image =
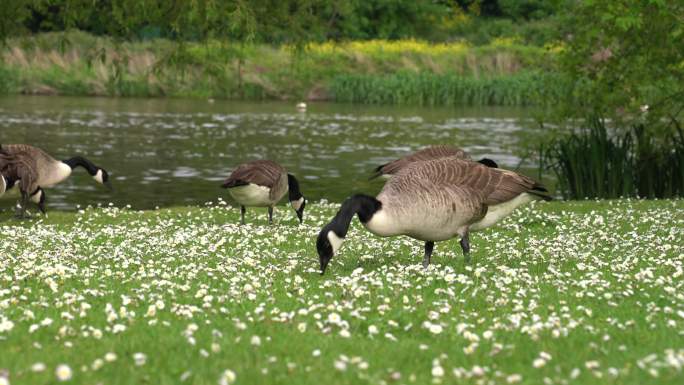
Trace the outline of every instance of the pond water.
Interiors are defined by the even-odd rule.
[[[356,192],[375,194],[381,189],[383,182],[366,180],[374,167],[430,144],[452,144],[466,149],[474,157],[490,157],[505,167],[515,169],[522,161],[517,156],[524,138],[537,130],[531,119],[532,110],[504,108],[477,108],[449,109],[363,106],[339,104],[310,104],[306,113],[297,112],[293,103],[252,103],[229,101],[162,99],[129,99],[13,96],[0,98],[0,143],[25,143],[38,146],[60,160],[81,154],[110,172],[114,189],[110,192],[97,185],[83,169],[79,169],[65,182],[47,191],[49,209],[73,210],[79,205],[129,205],[137,209],[185,205],[199,205],[222,197],[231,203],[228,193],[219,186],[235,165],[252,159],[270,159],[278,161],[300,180],[302,191],[309,199],[339,201]],[[522,170],[531,176],[536,176],[532,163],[522,162]],[[11,201],[3,199],[0,203],[3,207],[11,205]]]

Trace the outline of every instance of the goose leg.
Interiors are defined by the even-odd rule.
[[[16,202],[14,213],[15,211],[15,218],[17,219],[21,219],[22,217],[22,213],[23,207],[21,203],[21,200]]]
[[[245,224],[245,214],[246,210],[245,206],[240,206],[241,214],[241,220],[240,224],[243,225]]]
[[[41,190],[42,197],[37,205],[41,213],[47,217],[45,206],[46,197],[44,191]]]
[[[272,217],[273,215],[273,206],[269,206],[268,208],[269,224],[270,225],[272,225],[273,221]]]
[[[426,241],[425,244],[425,253],[423,261],[423,267],[426,268],[429,266],[431,257],[433,250],[434,246],[434,242],[432,241]]]
[[[470,259],[470,255],[469,232],[465,232],[465,233],[460,242],[461,247],[463,251],[465,263],[469,263]]]
[[[22,194],[21,203],[17,205],[17,209],[15,213],[17,218],[20,219],[28,219],[29,217],[27,214],[27,209],[28,203],[30,199],[27,193],[26,193],[22,191]]]

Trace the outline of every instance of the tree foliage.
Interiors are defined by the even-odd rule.
[[[649,106],[648,118],[658,120],[664,116],[678,113],[684,106],[684,2],[663,0],[619,0],[611,1],[585,0],[576,4],[565,23],[567,27],[564,49],[561,62],[563,70],[576,79],[579,99],[584,101],[583,106],[571,105],[572,111],[565,111],[585,115],[589,113],[621,119],[644,117],[643,111]]]
[[[322,0],[3,0],[0,16],[0,38],[44,30],[66,30],[74,28],[126,39],[139,37],[147,31],[156,30],[160,35],[185,40],[230,39],[240,41],[249,41],[261,38],[278,28],[288,31],[283,39],[294,43],[313,39],[324,26],[320,10],[330,2]]]
[[[431,40],[449,40],[459,34],[465,20],[488,18],[516,20],[536,19],[555,13],[561,0],[347,0],[343,1],[331,0],[3,0],[0,9],[0,38],[26,33],[61,31],[75,28],[98,35],[106,35],[126,39],[141,37],[162,37],[191,40],[214,39],[229,39],[235,41],[257,41],[269,43],[298,43],[317,40],[378,39],[417,38]]]

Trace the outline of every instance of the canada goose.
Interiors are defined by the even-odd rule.
[[[393,161],[377,167],[374,171],[374,174],[368,179],[373,179],[381,176],[388,178],[392,175],[397,173],[401,169],[414,162],[431,160],[449,157],[453,157],[467,160],[471,160],[470,154],[459,148],[445,145],[429,146],[413,153]],[[492,160],[487,158],[477,161],[489,167],[498,168],[498,164]]]
[[[36,203],[41,212],[45,215],[45,200],[46,196],[43,189],[37,183],[37,174],[34,160],[30,158],[9,154],[0,147],[0,196],[4,194],[8,187],[17,186],[21,194],[21,200],[20,211],[17,211],[17,216],[22,218],[26,217],[26,211],[29,200]]]
[[[317,238],[317,247],[322,275],[330,260],[342,245],[353,217],[357,215],[362,224],[371,232],[380,236],[406,235],[425,242],[424,266],[428,267],[435,241],[447,240],[457,236],[461,237],[460,243],[465,259],[469,260],[469,232],[491,226],[512,212],[516,207],[538,199],[550,200],[548,192],[542,185],[527,177],[511,171],[488,167],[479,163],[451,157],[413,163],[403,168],[387,182],[377,197],[359,194],[347,199],[330,223],[323,227]]]
[[[37,178],[37,184],[43,188],[50,187],[60,183],[69,177],[74,169],[79,166],[84,168],[93,178],[97,182],[111,188],[108,172],[104,169],[97,166],[83,156],[75,156],[66,160],[61,161],[54,158],[41,149],[36,147],[24,144],[7,144],[0,147],[3,151],[9,154],[33,159],[33,163],[36,170]]]
[[[41,149],[36,147],[24,144],[8,144],[4,145],[0,145],[0,151],[5,157],[5,163],[12,159],[12,163],[16,169],[13,172],[17,174],[31,175],[36,188],[40,187],[40,196],[36,199],[32,194],[32,199],[45,200],[45,195],[43,188],[51,187],[63,181],[70,176],[74,168],[79,167],[83,167],[93,178],[97,182],[111,189],[111,185],[108,172],[104,169],[97,166],[84,157],[79,156],[75,156],[69,159],[61,161],[54,158]],[[12,189],[21,178],[15,179],[5,174],[4,186],[5,184],[5,191]],[[22,180],[22,184],[27,183]]]
[[[273,208],[288,191],[290,204],[295,211],[301,224],[303,220],[303,214],[306,204],[306,200],[300,191],[297,179],[284,168],[275,162],[267,160],[256,160],[239,165],[224,182],[222,187],[227,188],[229,193],[241,206],[241,224],[245,223],[244,219],[246,206],[257,207],[268,207],[269,224],[272,224]]]

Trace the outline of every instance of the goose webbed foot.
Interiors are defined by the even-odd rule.
[[[470,249],[469,238],[469,234],[467,231],[462,238],[460,242],[461,247],[463,251],[465,264],[470,262]]]
[[[26,204],[17,203],[15,207],[15,209],[14,218],[18,220],[29,219],[30,219],[30,217],[27,212],[26,205]]]
[[[426,241],[425,244],[425,253],[423,261],[423,267],[427,269],[430,263],[431,257],[433,250],[434,246],[434,242],[432,241]]]

